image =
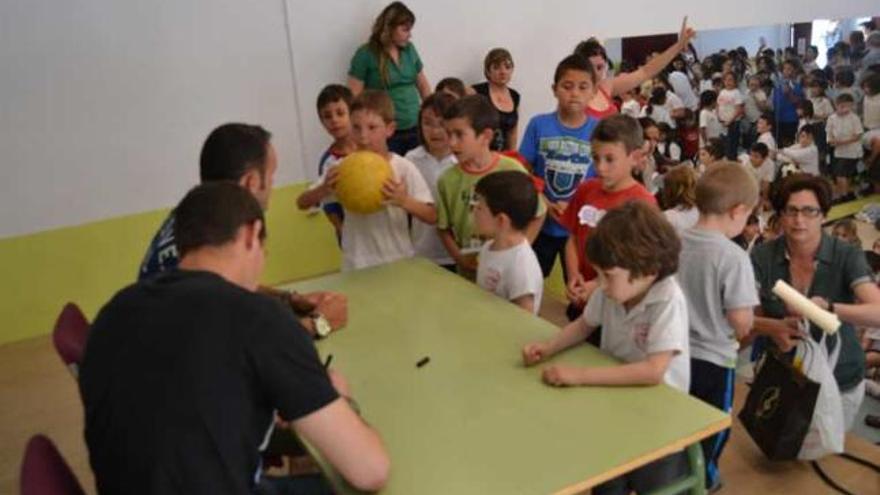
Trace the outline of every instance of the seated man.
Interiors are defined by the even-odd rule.
[[[323,369],[313,344],[292,314],[273,300],[255,293],[264,264],[265,229],[262,208],[253,195],[233,182],[211,182],[192,189],[176,208],[174,233],[180,258],[179,269],[135,284],[120,291],[101,310],[91,328],[80,376],[80,388],[85,409],[85,436],[99,493],[253,493],[261,475],[259,449],[274,428],[274,411],[323,456],[349,483],[363,490],[379,490],[387,480],[390,461],[380,438],[351,408],[342,376]]]
[[[229,123],[216,128],[207,138],[201,150],[200,163],[200,177],[202,183],[221,181],[236,182],[253,194],[263,209],[267,209],[275,172],[278,166],[277,156],[270,140],[272,135],[260,126],[236,123]],[[322,337],[345,325],[347,318],[347,299],[341,294],[323,292],[303,295],[281,291],[261,286],[260,292],[280,299],[291,307],[301,318],[301,323],[313,336]],[[161,272],[176,269],[179,261],[178,247],[174,233],[175,216],[173,212],[164,222],[153,239],[139,271],[139,280],[150,278]]]

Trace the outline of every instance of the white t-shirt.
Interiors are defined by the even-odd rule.
[[[854,112],[850,112],[844,116],[834,113],[828,118],[826,126],[827,141],[849,139],[857,136],[861,137],[863,130],[861,122],[858,117]],[[834,146],[834,157],[839,158],[856,159],[862,157],[862,151],[861,140],[849,144]]]
[[[751,163],[749,155],[745,154],[740,155],[740,164],[744,167],[751,173],[759,184],[763,181],[770,183],[772,183],[775,176],[775,164],[768,156],[763,162],[760,167],[754,167]]]
[[[699,219],[699,211],[697,207],[685,208],[681,206],[675,208],[666,210],[663,211],[664,215],[680,236],[683,231],[694,226]]]
[[[811,97],[807,98],[812,102],[814,113],[814,119],[824,121],[834,112],[834,108],[829,98],[822,96],[818,97]]]
[[[674,129],[674,122],[666,106],[652,105],[648,104],[643,107],[641,111],[640,117],[648,117],[655,121],[655,123],[659,123],[664,122]]]
[[[767,95],[763,90],[759,89],[753,92],[748,92],[744,98],[744,111],[746,119],[751,123],[756,123],[762,113],[761,106],[767,103]]]
[[[700,111],[699,120],[699,128],[705,128],[706,139],[718,138],[723,132],[723,128],[715,111],[705,108]],[[701,133],[700,146],[703,147],[707,145],[707,143],[703,141]]]
[[[391,262],[414,256],[415,252],[410,236],[407,212],[401,208],[386,204],[377,212],[365,215],[346,210],[342,231],[343,272]],[[390,162],[394,178],[405,183],[409,195],[419,202],[433,203],[431,192],[420,172],[412,162],[392,152]]]
[[[699,99],[694,92],[687,75],[680,71],[673,71],[668,75],[668,80],[673,89],[674,93],[680,98],[685,107],[695,111],[698,107],[699,103]]]
[[[870,96],[866,95],[863,101],[863,120],[864,128],[868,130],[872,130],[880,128],[880,93]]]
[[[717,100],[718,117],[722,125],[729,125],[736,114],[737,106],[744,103],[742,95],[738,89],[722,89],[719,94]]]
[[[670,141],[668,145],[668,158],[675,162],[681,162],[681,148],[675,141]],[[657,143],[657,151],[663,156],[667,156],[667,143],[661,141]]]
[[[639,103],[636,99],[631,99],[631,100],[623,102],[621,106],[621,114],[627,115],[635,119],[639,119],[641,112],[641,107]]]
[[[757,142],[765,144],[770,152],[770,156],[767,157],[772,163],[772,152],[777,150],[777,144],[774,137],[771,132],[765,132],[760,134],[757,140]]]
[[[664,375],[664,383],[686,393],[689,393],[690,377],[689,334],[688,311],[685,297],[674,276],[669,276],[651,286],[640,303],[628,311],[620,304],[606,297],[602,288],[598,288],[590,298],[583,316],[587,325],[591,327],[602,326],[601,350],[627,363],[644,361],[653,353],[673,351],[674,355]]]
[[[814,143],[806,147],[799,144],[796,144],[785,148],[779,154],[783,157],[788,158],[796,164],[800,168],[802,172],[818,176],[820,175],[818,150]]]
[[[417,219],[413,219],[411,236],[416,255],[429,259],[440,265],[450,265],[454,263],[441,241],[436,226],[426,224]],[[438,195],[437,184],[440,175],[446,170],[457,163],[455,156],[451,153],[440,160],[431,155],[422,145],[408,152],[405,158],[413,163],[422,175],[430,190],[435,204]]]
[[[667,90],[666,95],[666,102],[664,106],[666,109],[669,116],[669,121],[670,125],[673,129],[677,128],[677,124],[674,118],[672,118],[672,114],[677,110],[685,108],[684,103],[680,97],[676,95],[673,91]]]
[[[540,308],[544,281],[539,262],[530,244],[525,240],[517,246],[497,251],[490,249],[495,242],[491,240],[484,244],[480,251],[477,275],[477,285],[509,301],[528,295],[533,295],[533,313],[537,315]]]

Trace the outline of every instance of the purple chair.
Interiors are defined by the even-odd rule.
[[[21,469],[20,480],[20,495],[85,495],[85,492],[52,441],[43,435],[39,434],[32,437],[27,445]]]
[[[54,345],[59,355],[74,377],[78,377],[78,368],[81,363],[90,325],[85,316],[77,305],[73,303],[67,303],[64,307],[56,322],[53,334]]]

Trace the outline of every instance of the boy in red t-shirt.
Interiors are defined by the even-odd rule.
[[[572,321],[580,316],[590,296],[598,285],[597,274],[586,257],[586,242],[591,231],[598,223],[606,211],[632,200],[643,200],[656,207],[656,199],[645,188],[633,178],[632,171],[644,157],[642,149],[644,141],[642,128],[635,119],[624,115],[616,115],[602,120],[593,132],[591,142],[594,165],[598,176],[581,184],[572,198],[561,219],[561,224],[569,230],[570,234],[565,247],[565,262],[569,278],[566,289],[570,304],[566,313]],[[590,339],[598,346],[599,332],[594,332]]]

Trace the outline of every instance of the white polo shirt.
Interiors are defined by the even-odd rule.
[[[690,371],[688,311],[685,297],[674,276],[669,276],[651,286],[643,299],[627,313],[623,305],[606,297],[602,288],[597,289],[590,298],[583,316],[588,326],[595,327],[602,326],[601,350],[627,363],[645,361],[650,354],[667,351],[675,351],[664,376],[664,383],[688,394],[690,383]]]

